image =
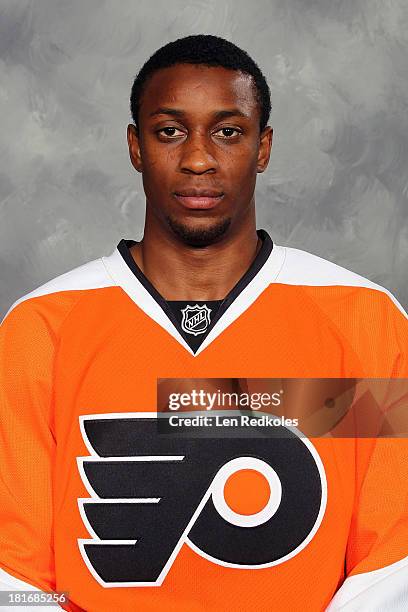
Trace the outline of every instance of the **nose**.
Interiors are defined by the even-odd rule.
[[[180,161],[180,168],[181,172],[199,174],[216,171],[217,166],[217,162],[212,151],[212,143],[205,134],[196,134],[190,134],[183,144],[182,155]]]

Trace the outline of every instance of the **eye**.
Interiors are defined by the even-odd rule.
[[[224,135],[220,137],[224,139],[229,139],[232,137],[242,134],[241,130],[236,129],[238,128],[228,127],[224,127],[217,131],[216,134],[220,133],[218,132],[222,132],[225,134]],[[234,135],[233,132],[237,132]]]
[[[173,132],[179,131],[182,134],[181,130],[179,130],[175,127],[171,126],[167,126],[157,131],[157,133],[163,136],[171,138],[177,137],[180,135]]]

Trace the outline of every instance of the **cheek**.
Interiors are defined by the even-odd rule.
[[[239,159],[230,160],[228,167],[229,183],[233,191],[238,195],[243,195],[253,190],[253,187],[256,181],[257,169],[257,156],[254,156],[252,150],[251,152]]]
[[[147,152],[143,157],[143,181],[146,188],[150,185],[149,190],[156,193],[160,193],[166,190],[166,186],[171,182],[171,177],[174,173],[174,158],[168,150],[157,151]]]
[[[162,176],[170,171],[177,162],[176,159],[176,152],[172,147],[162,146],[149,137],[146,137],[141,146],[141,153],[145,173],[151,175],[161,174]]]
[[[231,150],[224,151],[221,158],[220,157],[221,166],[224,165],[229,168],[230,173],[236,175],[243,175],[248,176],[256,172],[258,156],[258,148],[252,140],[238,147],[231,147]]]

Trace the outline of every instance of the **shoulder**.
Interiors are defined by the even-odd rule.
[[[288,247],[276,246],[281,263],[280,269],[273,282],[288,285],[310,288],[310,293],[323,299],[327,296],[329,300],[342,297],[349,297],[351,301],[387,305],[392,309],[396,308],[403,316],[408,317],[407,313],[394,295],[386,288],[372,281],[367,278],[337,264],[304,250]]]
[[[104,264],[103,258],[98,258],[59,275],[43,284],[16,300],[10,307],[3,318],[3,322],[18,318],[24,320],[28,315],[32,317],[36,315],[43,318],[46,313],[46,319],[57,319],[65,317],[74,304],[87,292],[117,285],[110,276]]]

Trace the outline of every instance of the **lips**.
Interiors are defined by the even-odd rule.
[[[213,208],[221,201],[224,196],[224,194],[220,191],[212,189],[197,189],[192,188],[180,190],[174,193],[175,198],[184,206],[189,209],[194,209],[207,210]]]

